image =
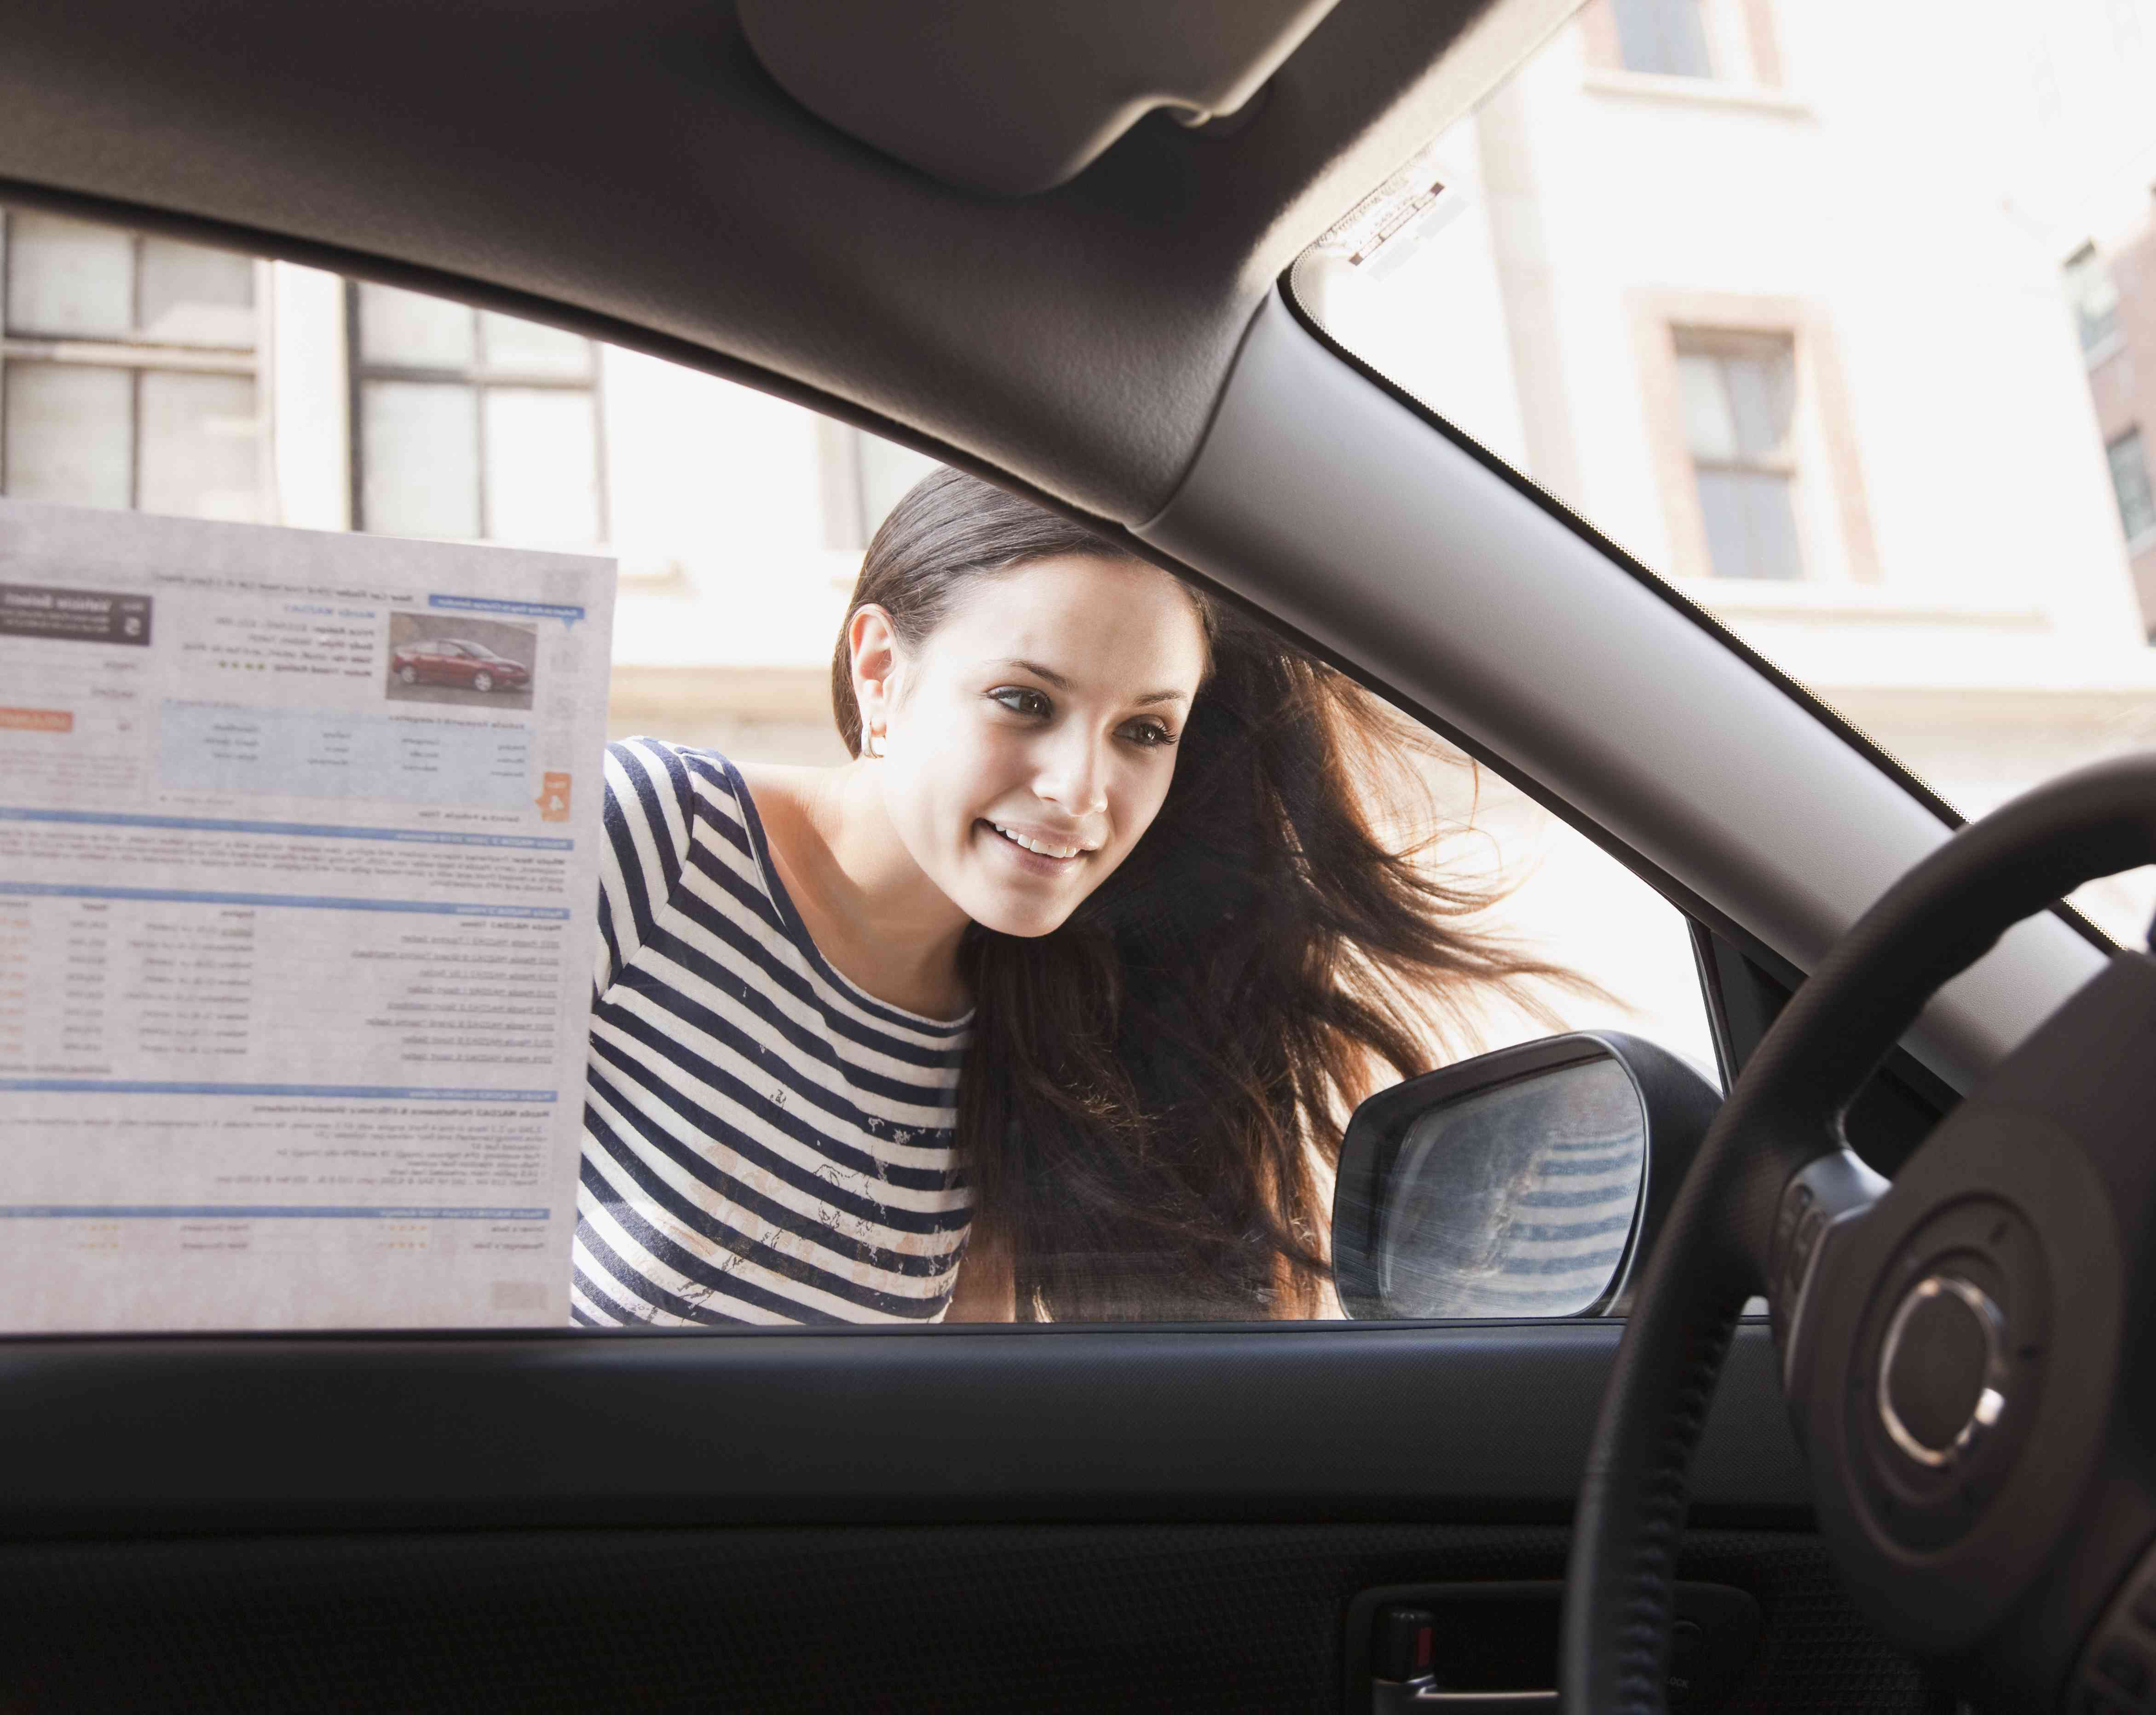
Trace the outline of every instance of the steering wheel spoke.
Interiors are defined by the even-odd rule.
[[[1785,1395],[1793,1401],[1804,1396],[1816,1318],[1806,1316],[1807,1308],[1828,1289],[1821,1283],[1838,1279],[1837,1254],[1845,1249],[1858,1222],[1888,1189],[1888,1182],[1845,1146],[1820,1156],[1791,1177],[1783,1192],[1763,1274],[1774,1333],[1780,1353]]]

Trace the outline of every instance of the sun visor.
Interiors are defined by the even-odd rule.
[[[1070,180],[1149,111],[1163,107],[1194,126],[1240,110],[1331,9],[1336,0],[992,0],[901,4],[890,0],[739,0],[739,18],[755,54],[774,80],[805,107],[843,131],[951,185],[998,196],[1022,197]]]

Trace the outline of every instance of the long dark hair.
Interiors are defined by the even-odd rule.
[[[960,1079],[957,1137],[975,1191],[972,1245],[1012,1257],[1019,1317],[1077,1320],[1306,1315],[1318,1305],[1328,1271],[1327,1190],[1345,1117],[1384,1066],[1403,1077],[1428,1069],[1434,1034],[1466,1020],[1479,993],[1565,975],[1472,926],[1500,891],[1488,877],[1439,874],[1428,861],[1435,815],[1424,791],[1418,828],[1389,846],[1378,824],[1417,821],[1411,764],[1441,755],[1423,734],[1357,685],[1193,589],[1210,642],[1211,672],[1185,723],[1171,788],[1158,818],[1123,864],[1053,933],[1024,939],[972,927],[960,954],[977,1005],[975,1035]],[[849,610],[878,604],[909,648],[935,629],[970,581],[1060,555],[1136,557],[1082,527],[970,475],[941,469],[903,496],[870,542]],[[848,748],[859,755],[862,736],[844,627],[833,659],[834,708]]]

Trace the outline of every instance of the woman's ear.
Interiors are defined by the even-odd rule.
[[[879,735],[886,728],[895,699],[898,656],[898,638],[887,611],[876,604],[866,604],[856,609],[848,622],[847,635],[854,692],[860,718],[862,755],[872,754],[879,747],[869,742],[872,735]]]

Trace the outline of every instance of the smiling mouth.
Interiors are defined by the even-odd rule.
[[[984,824],[1007,842],[1034,855],[1058,861],[1069,861],[1086,855],[1092,849],[1081,845],[1062,845],[1034,838],[1001,824],[988,822]]]

